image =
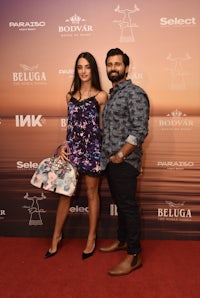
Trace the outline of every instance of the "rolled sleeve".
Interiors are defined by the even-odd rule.
[[[140,88],[137,92],[132,92],[130,93],[128,101],[129,101],[128,108],[129,106],[130,127],[129,135],[127,138],[127,142],[134,145],[141,146],[144,141],[148,133],[149,108],[149,101],[147,96],[145,92]]]
[[[126,142],[132,145],[138,146],[137,145],[137,138],[135,136],[131,135],[129,135],[126,140]]]

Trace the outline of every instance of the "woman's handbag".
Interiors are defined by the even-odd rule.
[[[32,177],[31,182],[32,185],[39,188],[50,191],[67,196],[72,196],[75,191],[77,183],[77,170],[70,161],[63,161],[58,157],[52,157],[44,159],[40,162],[37,169]]]

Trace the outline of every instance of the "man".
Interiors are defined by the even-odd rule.
[[[105,61],[107,73],[109,79],[112,83],[112,88],[110,91],[110,97],[103,111],[103,135],[101,165],[106,174],[112,198],[117,206],[118,216],[118,221],[117,240],[105,247],[99,249],[103,252],[112,252],[125,249],[127,253],[125,258],[108,272],[111,276],[125,275],[142,266],[141,256],[140,231],[140,213],[136,198],[137,177],[141,170],[142,144],[148,133],[149,105],[148,97],[144,90],[133,84],[131,80],[127,78],[129,66],[129,57],[121,50],[117,48],[109,50]]]

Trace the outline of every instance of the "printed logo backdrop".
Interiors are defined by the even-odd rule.
[[[143,171],[139,178],[138,197],[141,209],[143,238],[150,239],[199,239],[200,217],[200,163],[199,159],[200,145],[200,45],[199,18],[200,4],[199,0],[181,1],[154,0],[150,1],[132,0],[89,1],[17,0],[1,0],[1,15],[0,22],[1,42],[0,71],[1,104],[0,127],[1,138],[0,227],[2,236],[51,236],[53,228],[58,197],[54,194],[40,191],[30,184],[30,179],[39,161],[53,153],[56,146],[65,141],[66,116],[65,95],[71,84],[75,59],[81,51],[89,51],[96,57],[100,71],[103,88],[107,91],[111,87],[106,75],[104,60],[107,52],[112,47],[120,47],[130,56],[131,62],[129,76],[134,82],[144,88],[149,94],[151,105],[150,131],[144,146]],[[64,233],[68,237],[87,237],[88,211],[84,182],[80,181],[70,209],[70,214]],[[105,177],[102,177],[101,190],[101,213],[99,225],[99,237],[115,237],[116,223],[116,208],[111,199]]]

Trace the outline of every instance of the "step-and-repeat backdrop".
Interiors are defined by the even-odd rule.
[[[144,88],[149,95],[151,106],[151,115],[149,125],[149,134],[144,145],[143,172],[139,178],[138,197],[141,209],[143,239],[199,239],[200,215],[200,117],[200,36],[199,27],[200,5],[199,0],[178,1],[150,0],[152,1],[132,0],[84,0],[42,0],[0,0],[0,15],[1,48],[0,63],[0,130],[1,138],[0,153],[1,169],[0,192],[0,236],[49,237],[52,233],[58,199],[56,194],[44,192],[30,185],[30,179],[40,160],[53,154],[55,147],[65,140],[66,120],[65,95],[71,84],[75,59],[81,51],[89,51],[97,58],[103,87],[107,92],[111,86],[107,78],[104,61],[107,52],[110,48],[119,47],[129,55],[131,62],[129,76],[134,82]],[[76,195],[73,198],[69,216],[63,232],[66,237],[86,237],[88,226],[88,210],[84,182],[80,179]],[[98,229],[99,237],[110,238],[115,237],[116,223],[116,208],[112,202],[105,177],[101,179],[101,212]]]

